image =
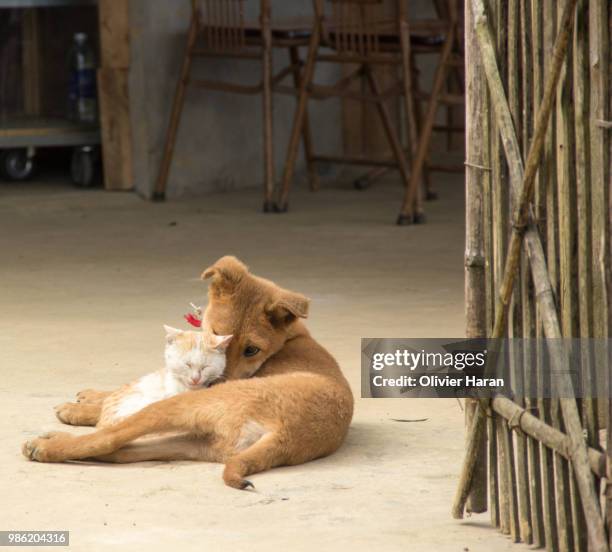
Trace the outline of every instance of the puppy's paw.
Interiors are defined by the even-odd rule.
[[[59,432],[51,432],[34,439],[30,440],[23,444],[22,449],[22,454],[29,460],[41,462],[60,462],[67,459],[65,454],[67,449],[75,437],[67,433]]]
[[[65,424],[72,425],[79,425],[78,420],[78,415],[79,403],[64,403],[55,407],[54,406],[55,414],[59,421]]]
[[[224,478],[225,484],[233,488],[240,490],[246,490],[250,489],[255,490],[254,484],[250,481],[239,476],[225,476]]]

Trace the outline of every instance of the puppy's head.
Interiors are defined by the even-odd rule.
[[[225,375],[228,379],[248,378],[255,374],[266,360],[279,351],[295,330],[295,325],[299,318],[307,318],[309,300],[303,295],[281,288],[268,280],[252,275],[244,264],[234,257],[226,255],[202,273],[202,279],[210,279],[209,294],[209,301],[204,317],[209,326],[216,335],[234,335],[228,348]]]

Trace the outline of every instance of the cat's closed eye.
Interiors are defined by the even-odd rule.
[[[191,368],[192,368],[192,363],[188,361],[189,362],[184,363],[186,364],[186,367]]]

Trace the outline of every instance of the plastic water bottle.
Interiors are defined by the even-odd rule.
[[[96,76],[96,67],[94,53],[89,44],[87,34],[77,32],[74,36],[74,42],[70,52],[69,108],[69,117],[73,120],[86,123],[95,123],[97,119]]]

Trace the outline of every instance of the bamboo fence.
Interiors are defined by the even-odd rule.
[[[612,330],[612,297],[610,220],[611,152],[611,56],[612,3],[608,0],[466,0],[466,64],[466,301],[467,337],[609,338]],[[569,360],[560,348],[551,350],[551,366],[557,373],[552,383],[561,399],[511,399],[503,396],[468,403],[466,411],[467,429],[466,454],[453,507],[453,517],[489,510],[492,523],[514,540],[557,552],[612,551],[612,399],[569,399],[572,383],[563,371]],[[512,372],[535,389],[543,384],[542,360],[538,351],[525,347],[521,354],[529,370]],[[607,354],[581,357],[585,377],[603,369],[610,387],[610,363]],[[604,445],[599,435],[607,426]]]

